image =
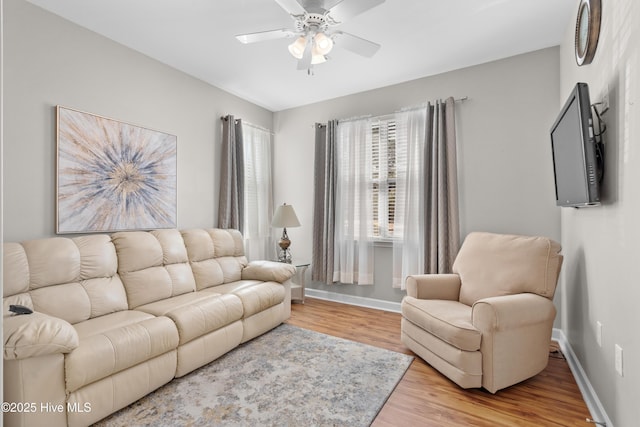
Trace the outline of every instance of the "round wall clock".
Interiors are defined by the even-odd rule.
[[[579,66],[585,65],[591,63],[595,54],[599,36],[601,15],[601,0],[581,0],[578,9],[575,34],[575,49],[576,61]]]

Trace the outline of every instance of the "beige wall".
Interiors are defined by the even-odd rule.
[[[468,97],[467,101],[456,103],[461,223],[463,237],[472,230],[545,235],[560,240],[560,213],[555,202],[549,130],[557,112],[559,85],[558,47],[556,47],[396,85],[275,113],[274,123],[276,134],[275,191],[276,203],[288,202],[294,206],[302,224],[300,228],[289,229],[294,258],[311,259],[314,123],[336,118],[388,114],[404,107],[417,105],[429,100],[451,96],[457,98]],[[399,301],[405,293],[391,288],[391,252],[389,248],[376,248],[376,282],[374,286],[327,286],[317,283],[310,285],[318,289],[391,301]]]
[[[51,236],[55,233],[55,162],[56,156],[55,105],[62,105],[177,135],[178,140],[178,224],[180,228],[214,226],[217,221],[221,115],[234,114],[254,124],[271,128],[273,113],[216,88],[58,17],[22,0],[4,0],[4,39],[4,148],[3,152],[4,180],[4,241],[13,241]]]
[[[612,108],[602,116],[608,127],[605,135],[606,173],[604,180],[603,203],[601,207],[585,209],[562,209],[561,224],[565,263],[562,275],[561,288],[565,297],[562,308],[562,328],[613,424],[617,426],[636,426],[640,419],[640,407],[637,400],[640,395],[640,310],[636,307],[640,297],[640,287],[637,279],[640,275],[640,131],[640,3],[636,0],[603,1],[601,34],[594,61],[589,65],[578,67],[574,61],[573,40],[574,22],[569,23],[560,51],[561,85],[557,108],[563,103],[577,81],[589,83],[592,103],[601,101],[604,93],[608,92]],[[623,377],[615,372],[614,357],[616,343],[623,348]],[[596,324],[602,322],[602,348],[596,342]]]

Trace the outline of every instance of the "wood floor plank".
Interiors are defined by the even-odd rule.
[[[404,346],[400,340],[400,314],[311,298],[306,298],[304,304],[292,304],[292,316],[286,322],[303,328],[415,356],[414,361],[372,424],[377,427],[398,426],[476,426],[481,427],[514,426],[532,427],[545,426],[585,426],[585,420],[590,414],[566,361],[558,351],[550,353],[549,364],[543,372],[531,379],[492,394],[483,389],[462,389],[442,375]]]

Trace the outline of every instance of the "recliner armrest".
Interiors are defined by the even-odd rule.
[[[250,280],[273,281],[282,283],[291,278],[296,272],[295,266],[286,263],[271,261],[252,261],[241,271],[241,278],[244,280]]]
[[[4,360],[21,359],[58,353],[68,353],[79,346],[79,337],[74,327],[65,320],[37,312],[26,315],[5,315],[3,318]]]
[[[523,327],[529,325],[555,320],[556,309],[552,301],[544,297],[531,293],[523,293],[519,294],[491,297],[478,300],[472,307],[472,324],[481,331],[501,331]]]
[[[407,276],[405,283],[406,287],[407,295],[420,299],[436,299],[457,301],[459,298],[461,283],[459,275],[455,274],[424,274],[422,275],[413,275]]]

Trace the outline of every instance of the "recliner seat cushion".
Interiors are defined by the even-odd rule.
[[[70,353],[65,355],[65,375],[67,392],[72,392],[86,385],[119,372],[172,350],[176,349],[178,345],[178,332],[172,320],[166,317],[156,317],[140,312],[119,312],[79,323],[76,328],[80,338],[79,346]],[[114,320],[114,325],[109,329],[110,320]]]
[[[241,319],[243,315],[243,306],[240,298],[232,294],[222,295],[198,292],[187,294],[139,307],[138,309],[158,316],[162,315],[171,319],[175,324],[179,333],[179,345],[186,344],[194,339],[219,329]]]
[[[247,318],[253,315],[266,310],[283,302],[286,296],[284,287],[280,283],[270,282],[238,281],[222,285],[215,286],[201,291],[203,293],[216,293],[231,294],[237,296],[242,302],[244,312],[243,317]]]
[[[472,324],[471,319],[472,308],[456,301],[440,300],[422,300],[407,296],[403,299],[401,308],[403,317],[420,328],[447,343],[459,349],[466,351],[479,351],[482,335]]]

